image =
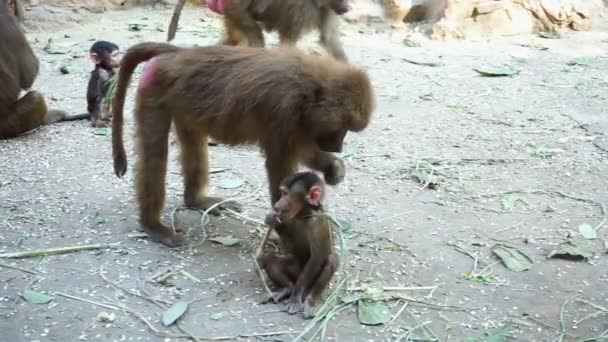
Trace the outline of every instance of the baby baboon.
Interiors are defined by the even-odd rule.
[[[119,65],[119,60],[118,56],[119,48],[115,43],[103,41],[97,41],[91,46],[89,54],[90,58],[94,65],[94,69],[91,73],[87,89],[87,110],[89,118],[93,127],[104,127],[109,126],[112,115],[110,108],[105,102],[105,98],[108,92],[110,85],[110,81],[115,74],[115,70]]]
[[[252,47],[265,47],[263,31],[277,31],[279,35],[281,44],[295,45],[303,35],[313,30],[318,30],[320,34],[320,42],[330,54],[339,59],[346,62],[347,58],[339,38],[339,20],[338,16],[348,11],[348,0],[208,0],[207,5],[212,11],[224,15],[225,32],[220,44],[231,45],[244,45]],[[168,31],[168,42],[174,39],[180,14],[186,0],[178,0]]]
[[[257,256],[260,267],[266,271],[273,284],[278,288],[273,294],[273,299],[277,302],[289,297],[287,312],[291,314],[303,311],[306,318],[314,316],[322,293],[328,287],[331,280],[338,267],[339,259],[335,252],[332,237],[331,227],[327,216],[323,212],[322,204],[325,188],[323,181],[313,172],[301,172],[283,179],[280,189],[283,196],[273,205],[276,212],[269,214],[266,218],[265,223],[279,234],[282,248],[282,254],[266,254]]]
[[[120,177],[127,171],[127,161],[123,141],[123,107],[127,87],[134,70],[139,63],[148,60],[139,81],[134,114],[137,128],[138,156],[136,184],[141,223],[152,239],[170,246],[178,246],[184,243],[183,237],[165,226],[160,219],[164,204],[169,132],[173,121],[181,145],[183,173],[185,185],[184,200],[188,207],[207,209],[223,200],[205,195],[208,176],[208,153],[206,143],[208,136],[226,145],[258,144],[265,155],[272,204],[280,198],[279,183],[285,177],[295,172],[299,163],[322,172],[327,183],[334,185],[342,181],[345,173],[343,161],[328,152],[340,152],[347,131],[361,131],[368,126],[374,106],[374,96],[369,79],[365,71],[327,56],[310,56],[294,49],[268,49],[219,46],[198,47],[185,49],[162,43],[141,43],[130,48],[122,59],[113,107],[113,152],[115,173]],[[239,208],[235,203],[225,202],[222,207]]]

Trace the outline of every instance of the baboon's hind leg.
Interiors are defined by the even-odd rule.
[[[188,124],[180,122],[176,119],[175,124],[176,132],[180,141],[181,153],[181,158],[184,181],[184,202],[187,207],[196,208],[206,210],[212,207],[211,213],[219,213],[219,209],[224,209],[241,210],[240,205],[233,201],[229,201],[219,204],[225,199],[214,197],[206,196],[206,188],[208,180],[208,158],[207,137],[202,135],[198,130],[188,127]]]
[[[160,221],[165,199],[165,183],[168,155],[168,139],[171,120],[171,116],[160,112],[156,109],[143,109],[139,105],[135,112],[137,123],[137,138],[139,153],[137,166],[136,189],[140,213],[140,219],[144,229],[151,239],[171,247],[177,247],[185,244],[185,239],[180,233],[172,230]]]

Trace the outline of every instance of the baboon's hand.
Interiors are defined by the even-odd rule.
[[[324,177],[326,181],[329,185],[336,185],[340,183],[344,180],[345,174],[345,166],[344,162],[340,159],[336,158],[324,172]]]
[[[277,227],[281,222],[280,215],[277,213],[273,212],[273,213],[267,215],[265,219],[265,224],[270,227],[273,228]]]

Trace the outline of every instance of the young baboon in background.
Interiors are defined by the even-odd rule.
[[[346,62],[347,58],[339,38],[339,20],[338,16],[348,11],[348,0],[207,0],[207,5],[212,11],[224,15],[225,32],[220,44],[229,45],[245,45],[251,47],[265,47],[263,30],[270,32],[274,30],[278,32],[281,44],[294,45],[305,34],[313,30],[318,30],[320,34],[320,43],[331,55]],[[180,14],[186,0],[179,0],[175,8],[168,31],[168,42],[174,39]]]
[[[208,164],[207,138],[211,137],[221,143],[231,145],[258,144],[265,155],[272,204],[280,198],[279,182],[285,177],[296,172],[299,162],[323,173],[328,184],[335,185],[342,181],[345,173],[343,161],[328,152],[340,152],[347,131],[361,131],[368,126],[374,106],[374,95],[366,71],[328,57],[307,55],[295,49],[267,49],[220,46],[197,47],[185,49],[162,43],[143,43],[131,47],[122,59],[113,107],[113,153],[115,174],[120,177],[126,172],[127,162],[123,139],[123,108],[127,87],[133,72],[138,64],[149,59],[140,78],[136,97],[135,116],[137,130],[138,158],[136,184],[141,223],[151,238],[169,246],[179,246],[185,243],[182,235],[174,232],[161,222],[161,214],[164,205],[169,131],[173,121],[181,145],[183,174],[185,186],[184,197],[186,206],[203,209],[219,204],[223,199],[207,196]],[[237,203],[225,202],[221,207],[238,208]]]
[[[90,76],[87,91],[87,111],[93,127],[104,127],[109,126],[112,116],[111,110],[105,100],[110,84],[110,80],[115,74],[115,70],[119,65],[119,57],[118,59],[119,48],[116,44],[106,41],[97,41],[91,46],[89,54],[92,62],[94,63],[95,67]]]
[[[328,286],[338,267],[339,259],[334,249],[330,224],[323,212],[322,204],[325,188],[323,181],[313,172],[300,172],[283,180],[280,187],[282,196],[274,205],[275,213],[269,214],[266,218],[265,223],[279,234],[282,250],[282,255],[268,254],[258,256],[258,262],[278,289],[273,294],[273,299],[277,302],[289,297],[287,312],[291,314],[303,311],[306,318],[314,316],[318,303],[323,292]]]

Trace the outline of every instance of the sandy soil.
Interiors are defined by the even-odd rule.
[[[329,190],[328,206],[333,215],[348,223],[345,241],[349,251],[343,274],[350,276],[347,286],[426,288],[383,292],[402,299],[385,301],[395,320],[387,326],[360,325],[356,305],[348,305],[327,324],[326,339],[340,341],[443,340],[484,339],[497,328],[508,325],[509,339],[520,341],[569,341],[602,335],[608,328],[608,266],[604,203],[608,202],[607,157],[608,32],[565,33],[560,40],[530,36],[497,39],[492,42],[431,42],[412,31],[394,31],[385,27],[345,24],[343,42],[352,62],[367,67],[377,92],[378,108],[372,123],[364,133],[348,135],[344,158],[348,168],[345,182]],[[188,230],[193,246],[175,251],[146,240],[137,222],[131,170],[123,180],[113,176],[110,136],[82,122],[51,125],[9,141],[0,141],[0,253],[89,244],[114,244],[112,248],[43,257],[0,260],[0,341],[176,341],[172,333],[238,340],[292,341],[310,322],[283,312],[283,305],[258,305],[264,291],[251,259],[261,229],[256,223],[228,215],[201,226],[201,213],[183,209],[176,146],[172,146],[165,220]],[[96,14],[38,7],[29,13],[29,37],[43,65],[36,87],[46,93],[51,106],[77,113],[84,112],[86,82],[91,65],[85,53],[94,39],[112,40],[123,48],[144,40],[163,40],[171,9],[142,9]],[[260,221],[269,209],[262,158],[256,148],[211,148],[211,194],[242,198],[246,216]],[[201,10],[185,10],[176,42],[184,45],[213,43],[219,38],[219,22]],[[490,250],[497,243],[510,244],[533,259],[532,269],[522,272],[509,271]],[[567,238],[595,253],[587,262],[546,257]],[[179,325],[165,328],[160,321],[169,304],[191,302]],[[521,72],[513,77],[482,77],[474,70],[506,63]],[[49,304],[30,304],[20,296],[27,288],[55,296]],[[132,120],[128,113],[126,137],[130,163],[133,167]],[[578,229],[585,223],[597,228],[597,239],[584,239]],[[241,239],[236,246],[225,246],[209,240],[227,235]],[[311,51],[321,51],[313,34],[299,45]],[[109,306],[67,298],[62,293]],[[155,333],[143,323],[144,318],[161,333]],[[130,114],[134,89],[130,89],[128,110]],[[51,38],[52,42],[51,54],[43,48]],[[164,279],[158,274],[181,270]],[[115,316],[103,322],[103,312]],[[70,73],[59,72],[63,65]]]

